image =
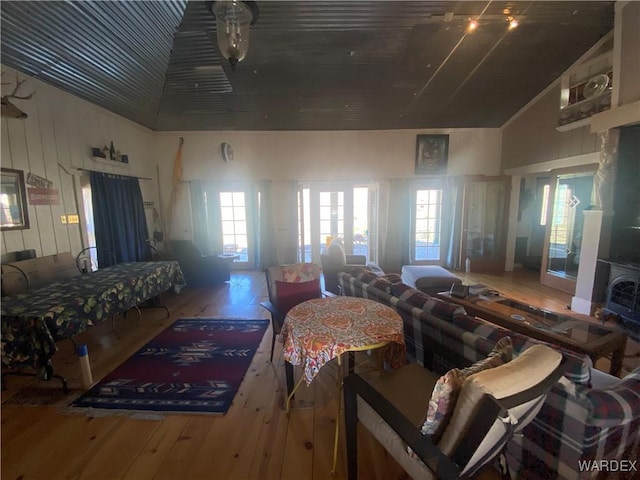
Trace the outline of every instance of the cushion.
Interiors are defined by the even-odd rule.
[[[282,279],[286,282],[304,282],[316,279],[316,264],[310,263],[299,263],[297,264],[285,265],[281,267],[282,271]]]
[[[322,295],[319,278],[314,280],[299,282],[289,282],[275,281],[277,294],[276,305],[279,311],[285,314],[293,307],[307,300],[315,298],[320,298]]]
[[[402,267],[402,276],[404,283],[413,286],[418,289],[434,289],[442,288],[442,291],[450,289],[452,283],[462,284],[462,282],[459,278],[442,267],[433,265],[406,265]]]
[[[500,399],[516,394],[536,385],[545,379],[560,363],[563,355],[546,345],[538,344],[529,348],[512,361],[492,369],[487,369],[470,376],[463,386],[457,401],[458,406],[439,444],[441,451],[446,455],[450,455],[464,436],[468,428],[468,420],[482,395],[486,393]],[[528,411],[526,417],[530,418],[537,415],[536,411]],[[511,409],[510,414],[522,415],[523,411],[516,413],[516,409]],[[518,421],[510,416],[512,423]],[[515,427],[517,431],[523,427]],[[520,423],[526,425],[526,421]]]
[[[460,391],[466,378],[478,372],[499,366],[512,360],[512,343],[510,337],[505,337],[497,342],[494,348],[488,357],[475,363],[471,366],[463,369],[452,369],[439,378],[435,385],[421,429],[422,433],[426,435],[433,435],[437,439],[444,431],[454,411]]]

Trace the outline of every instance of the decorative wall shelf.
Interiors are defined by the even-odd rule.
[[[110,148],[104,147],[105,148],[93,147],[92,146],[91,151],[92,159],[100,163],[112,164],[119,164],[124,165],[129,164],[128,155],[124,154],[120,154],[120,152],[115,150],[113,142],[110,143]]]
[[[96,162],[109,165],[120,166],[124,167],[129,165],[128,162],[121,162],[116,160],[112,160],[105,158],[93,156],[92,159]]]
[[[555,131],[564,132],[579,128],[590,124],[590,118],[584,118],[574,122],[561,125],[557,126]]]

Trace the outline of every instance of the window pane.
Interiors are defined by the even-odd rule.
[[[414,260],[423,261],[439,261],[440,255],[441,232],[440,231],[442,204],[442,189],[421,189],[416,191],[415,199],[414,236],[414,246],[413,250]]]
[[[237,206],[244,206],[245,204],[245,196],[244,192],[233,192],[233,204]]]

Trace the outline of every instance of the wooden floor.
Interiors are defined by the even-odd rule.
[[[133,480],[218,479],[314,479],[345,478],[344,441],[342,437],[336,478],[330,475],[335,421],[337,410],[335,368],[325,366],[309,388],[302,386],[289,417],[283,412],[284,362],[277,341],[273,364],[269,360],[271,334],[268,330],[228,413],[223,416],[188,415],[168,415],[160,420],[135,419],[123,416],[90,417],[66,412],[64,408],[72,397],[48,406],[15,405],[11,403],[34,392],[50,395],[59,390],[56,382],[39,382],[28,378],[9,377],[8,389],[2,393],[1,424],[1,475],[3,480],[54,479],[129,479]],[[87,343],[95,381],[102,378],[175,320],[187,316],[212,316],[222,318],[269,318],[258,303],[266,298],[265,275],[254,272],[233,272],[230,283],[216,288],[186,289],[181,294],[165,294],[162,301],[172,310],[169,319],[162,310],[144,310],[140,319],[134,312],[115,321],[115,328],[107,321],[78,336],[76,342]],[[562,311],[570,300],[569,296],[537,284],[537,276],[525,272],[498,276],[473,275],[466,279],[471,283],[484,283],[522,301]],[[397,480],[404,477],[402,471],[371,436],[359,435],[360,478]],[[80,387],[79,365],[71,341],[63,341],[53,359],[55,370],[65,376],[78,395]]]

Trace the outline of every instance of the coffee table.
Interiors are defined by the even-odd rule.
[[[525,304],[512,299],[501,297],[496,300],[487,300],[478,295],[471,295],[464,298],[455,297],[448,292],[441,292],[437,296],[443,300],[463,306],[468,313],[495,324],[539,340],[558,345],[575,352],[587,354],[594,363],[599,358],[612,354],[610,370],[611,375],[619,376],[621,372],[627,340],[627,333],[610,329],[570,316],[552,312]]]

